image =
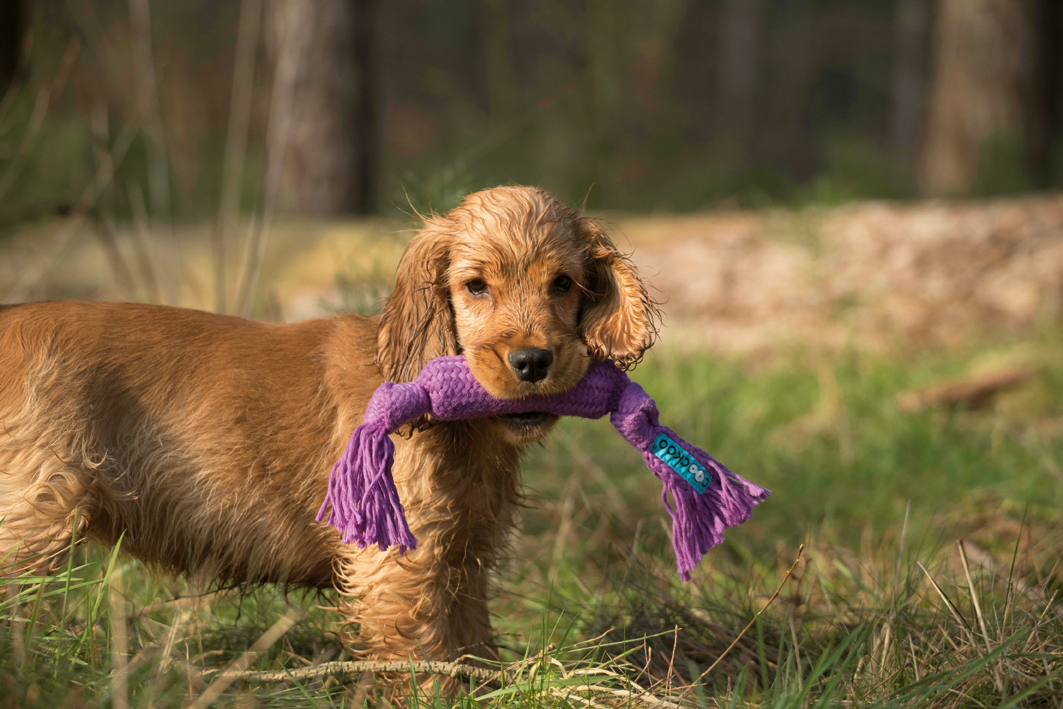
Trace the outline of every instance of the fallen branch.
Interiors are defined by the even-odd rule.
[[[760,617],[770,606],[777,597],[799,563],[803,552],[804,544],[800,544],[796,559],[784,576],[778,587],[762,608],[757,612],[753,618],[738,635],[734,640],[714,662],[699,676],[699,680],[703,679],[722,661]]]
[[[1004,369],[978,376],[963,379],[942,381],[922,388],[903,391],[896,398],[897,405],[902,411],[917,412],[933,406],[938,406],[948,409],[976,409],[986,406],[997,394],[1024,384],[1036,375],[1037,371],[1030,369]]]
[[[444,675],[452,678],[469,677],[486,682],[499,682],[508,675],[502,670],[494,670],[456,662],[362,661],[334,661],[310,667],[291,670],[257,671],[220,671],[214,675],[214,679],[236,680],[237,679],[267,682],[316,679],[321,677],[361,674],[365,672],[380,673],[407,673]],[[201,670],[206,674],[211,670]]]

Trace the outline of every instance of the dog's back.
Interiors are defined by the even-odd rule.
[[[123,549],[182,572],[199,570],[223,579],[287,579],[315,585],[330,584],[334,534],[311,522],[325,490],[327,472],[349,430],[351,416],[340,409],[362,409],[365,391],[338,392],[325,384],[336,379],[337,349],[364,363],[376,324],[356,316],[289,325],[270,324],[188,310],[133,304],[53,302],[0,307],[0,517],[0,565],[44,572],[60,561],[74,531],[112,543],[123,537]],[[369,392],[378,379],[369,353],[367,370],[359,375]]]

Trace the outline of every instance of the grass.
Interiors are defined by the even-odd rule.
[[[509,707],[664,706],[1063,706],[1063,625],[1060,504],[1063,487],[1063,351],[1056,331],[1034,337],[985,343],[966,352],[821,355],[797,351],[757,363],[662,351],[648,358],[634,374],[655,397],[665,421],[740,473],[773,489],[775,495],[704,560],[689,584],[678,582],[657,482],[604,422],[570,420],[531,453],[525,467],[530,504],[493,610],[509,673],[481,691],[490,704]],[[81,545],[62,574],[15,583],[0,612],[0,702],[12,706],[176,706],[214,698],[223,706],[362,706],[367,696],[362,673],[297,679],[306,666],[346,659],[327,595],[286,595],[278,588],[206,593],[190,582],[163,577],[110,550]],[[977,370],[992,362],[1018,360],[1038,370],[1036,382],[1000,396],[986,410],[902,412],[893,400],[904,389]],[[292,673],[288,681],[242,680],[211,686],[229,663]],[[802,558],[772,604],[768,604],[804,544]],[[767,605],[747,634],[738,633]]]

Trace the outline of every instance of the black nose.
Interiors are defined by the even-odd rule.
[[[537,382],[545,378],[548,373],[553,360],[553,354],[550,350],[534,348],[524,348],[508,353],[508,360],[517,377],[521,381],[531,383]]]

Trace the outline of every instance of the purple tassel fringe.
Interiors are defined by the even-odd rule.
[[[333,468],[330,476],[328,493],[317,516],[317,521],[324,521],[341,531],[343,544],[355,543],[360,549],[375,542],[382,552],[393,546],[398,546],[400,555],[408,549],[416,549],[417,542],[408,525],[392,476],[394,445],[384,428],[373,425],[364,425],[357,428],[348,443],[343,455]],[[331,510],[325,520],[326,510],[331,502]]]

